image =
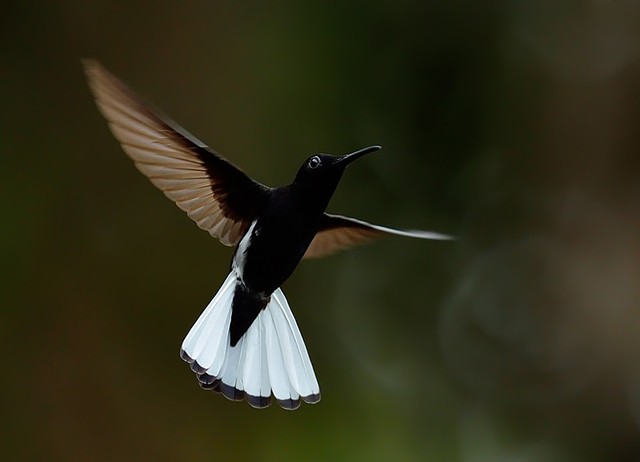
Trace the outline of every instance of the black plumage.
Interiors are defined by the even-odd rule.
[[[257,183],[234,165],[146,103],[96,61],[88,60],[84,63],[89,82],[99,108],[107,120],[113,133],[139,170],[205,230],[226,245],[235,246],[230,276],[182,344],[181,357],[190,363],[202,387],[216,391],[233,400],[246,398],[253,407],[268,406],[271,389],[281,407],[294,410],[301,401],[318,402],[320,395],[304,344],[280,287],[289,277],[302,259],[320,257],[389,234],[429,239],[450,239],[447,235],[432,232],[397,230],[342,216],[327,214],[325,211],[346,167],[353,161],[380,148],[376,145],[344,156],[314,155],[305,160],[291,185],[273,188]]]

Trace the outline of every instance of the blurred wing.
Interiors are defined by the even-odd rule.
[[[87,60],[83,62],[88,81],[99,109],[107,120],[111,130],[128,156],[134,161],[137,168],[157,187],[202,228],[226,245],[236,245],[268,196],[269,188],[254,181],[239,169],[169,119],[149,107],[130,89],[95,60]]]
[[[456,239],[452,236],[434,232],[415,230],[399,230],[372,224],[352,218],[336,215],[325,214],[316,235],[305,253],[304,258],[314,258],[323,257],[358,244],[363,244],[386,235],[396,235],[423,239],[442,240]]]

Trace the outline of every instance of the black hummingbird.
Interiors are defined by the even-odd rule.
[[[351,246],[388,234],[428,239],[452,239],[447,235],[433,232],[393,229],[342,216],[327,214],[325,210],[347,166],[355,160],[381,148],[375,145],[343,156],[316,154],[305,160],[291,185],[272,188],[256,182],[231,163],[149,105],[95,60],[84,60],[83,65],[98,107],[108,122],[111,130],[135,165],[157,187],[202,228],[228,246],[235,246],[230,272],[218,292],[198,319],[182,343],[181,357],[190,364],[202,388],[216,390],[231,400],[246,399],[252,407],[263,408],[270,404],[272,394],[283,408],[296,409],[302,401],[316,404],[320,399],[320,391],[304,342],[281,287],[302,259],[321,257]]]

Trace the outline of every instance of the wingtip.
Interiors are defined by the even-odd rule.
[[[459,240],[458,236],[440,233],[431,233],[430,239],[435,240],[452,241]]]
[[[88,57],[83,57],[85,58],[80,58],[80,61],[83,66],[83,67],[88,68],[86,67],[91,67],[98,64],[99,63],[97,59]]]
[[[104,71],[104,66],[97,59],[93,58],[81,58],[80,61],[84,71],[86,75],[90,78],[94,76],[99,72]]]

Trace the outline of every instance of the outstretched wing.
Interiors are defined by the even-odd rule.
[[[128,156],[134,161],[137,168],[157,187],[202,228],[226,245],[235,246],[268,197],[269,188],[256,182],[227,160],[163,115],[152,109],[130,89],[95,60],[87,60],[83,62],[88,81],[99,109],[107,120],[111,130]]]
[[[343,216],[326,214],[325,212],[316,235],[307,250],[303,258],[316,258],[323,257],[358,244],[363,244],[380,237],[387,235],[394,235],[424,239],[441,240],[451,240],[456,238],[449,235],[429,231],[411,230],[399,230],[373,224],[360,220]]]

